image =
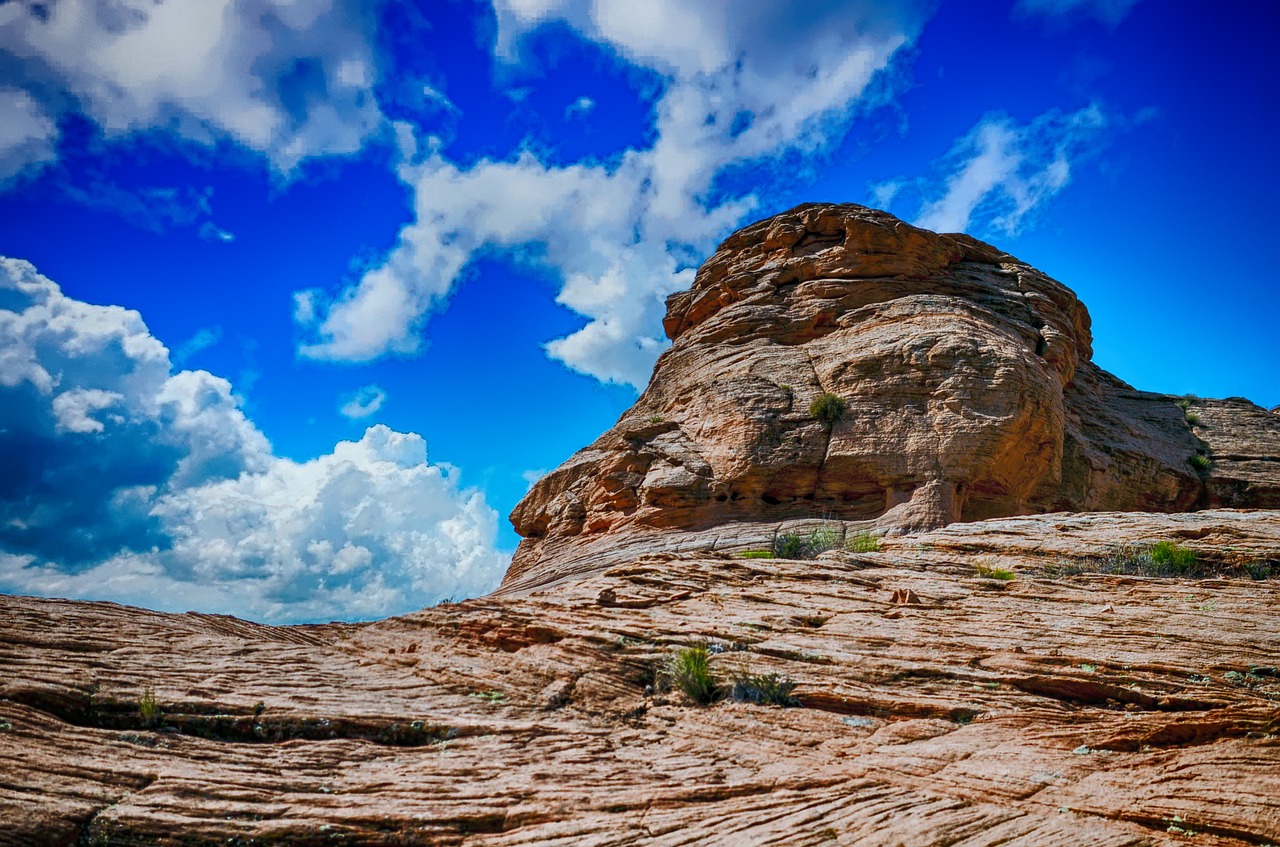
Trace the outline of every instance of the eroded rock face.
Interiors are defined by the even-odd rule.
[[[1169,396],[1137,391],[1092,364],[1089,313],[1069,289],[1023,262],[967,236],[929,233],[886,214],[856,205],[807,205],[747,227],[727,239],[699,271],[692,289],[669,297],[665,329],[675,344],[660,358],[648,389],[614,427],[535,485],[510,518],[523,540],[503,587],[529,587],[614,561],[637,538],[653,543],[652,529],[667,532],[660,545],[671,549],[720,548],[755,543],[788,520],[820,518],[891,533],[994,517],[1052,511],[1138,510],[1172,512],[1214,506],[1280,508],[1280,417],[1240,399],[1195,402],[1186,411]],[[843,418],[828,427],[809,411],[822,394],[836,394],[847,404]],[[1222,456],[1206,468],[1195,465],[1195,455]]]
[[[1234,847],[1280,843],[1280,580],[1280,512],[1207,511],[1175,515],[1097,513],[1007,518],[885,539],[877,553],[830,553],[812,561],[758,560],[695,553],[648,555],[548,590],[470,600],[376,623],[275,628],[213,615],[171,615],[108,604],[0,597],[0,844],[23,846],[432,845],[459,847],[654,845],[941,845],[1048,847],[1195,844]],[[653,685],[655,668],[677,649],[700,641],[720,645],[710,667],[726,683],[742,671],[792,680],[798,705],[788,708],[725,700],[703,707]],[[1163,540],[1193,548],[1219,577],[1187,579],[1071,573],[1112,554],[1118,545]],[[1007,582],[985,577],[978,568],[1010,570]]]

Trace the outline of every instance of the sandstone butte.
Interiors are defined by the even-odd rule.
[[[1280,845],[1280,416],[1241,400],[1180,399],[1136,390],[1090,363],[1089,315],[1069,289],[1011,257],[965,236],[932,234],[860,206],[805,206],[735,233],[702,268],[692,289],[670,298],[666,327],[673,341],[636,406],[603,436],[536,485],[512,516],[523,539],[505,583],[492,595],[372,623],[274,627],[207,614],[165,614],[111,604],[0,596],[0,844],[27,845],[1064,845]],[[751,676],[794,683],[789,707],[726,698],[702,707],[662,683],[661,667],[678,649],[710,644],[710,668],[722,681]],[[1161,575],[1150,552],[1160,541],[1197,554],[1180,576]],[[835,547],[810,559],[771,558],[773,543],[814,536]],[[844,398],[844,415],[821,422],[809,409],[826,392]]]

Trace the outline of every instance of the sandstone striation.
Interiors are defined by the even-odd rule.
[[[877,553],[828,553],[814,561],[761,560],[706,553],[649,555],[549,589],[462,602],[376,623],[275,628],[219,616],[162,614],[113,605],[0,596],[0,841],[22,847],[261,845],[948,845],[1241,847],[1280,843],[1280,593],[1280,513],[1213,510],[1177,515],[1109,513],[1004,518],[887,538]],[[655,668],[675,650],[702,641],[715,646],[711,669],[725,679],[744,672],[792,680],[799,704],[791,709],[725,700],[703,708],[653,687]],[[1197,580],[1083,573],[1126,544],[1161,540],[1193,548],[1219,575]]]
[[[522,540],[503,590],[520,590],[602,567],[645,549],[740,549],[764,544],[795,520],[826,519],[848,529],[895,533],[993,517],[1060,511],[1184,511],[1218,506],[1280,509],[1280,417],[1242,399],[1204,400],[1140,392],[1091,363],[1090,315],[1070,289],[1011,256],[965,235],[931,233],[864,206],[806,205],[747,227],[728,238],[698,272],[693,288],[669,297],[665,328],[674,345],[660,357],[647,390],[610,430],[537,483],[510,516]],[[809,412],[813,401],[828,393],[845,402],[843,417],[829,426]]]

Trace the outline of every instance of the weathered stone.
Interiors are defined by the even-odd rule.
[[[213,615],[170,615],[106,604],[0,596],[0,844],[36,847],[87,844],[167,847],[239,844],[482,845],[896,844],[919,845],[1211,845],[1231,847],[1280,843],[1280,591],[1280,561],[1280,513],[1210,510],[1180,515],[1105,513],[1005,518],[886,538],[873,553],[829,553],[810,561],[746,559],[714,554],[650,554],[586,577],[524,595],[474,599],[376,623],[275,628]],[[702,708],[655,683],[654,669],[678,647],[713,644],[711,668],[726,683],[743,672],[792,682],[799,707],[785,708],[724,700]],[[1061,574],[1103,563],[1123,546],[1182,543],[1223,574],[1201,579]],[[981,576],[997,567],[1016,575],[1003,583]],[[149,690],[158,709],[149,719],[141,708]]]
[[[656,541],[660,549],[733,549],[733,538],[765,545],[787,520],[825,518],[887,534],[992,517],[1052,511],[1144,510],[1174,512],[1214,506],[1280,508],[1280,419],[1245,400],[1193,400],[1186,411],[1170,396],[1138,391],[1092,364],[1089,313],[1069,289],[1028,265],[966,235],[940,235],[913,227],[885,213],[853,205],[807,205],[750,226],[729,237],[699,271],[692,289],[670,296],[664,325],[674,344],[660,359],[647,390],[610,430],[535,485],[511,516],[523,539],[504,586],[527,587],[604,566]],[[845,399],[845,416],[829,428],[810,414],[810,403],[825,392]],[[574,504],[573,520],[562,519],[566,494]]]

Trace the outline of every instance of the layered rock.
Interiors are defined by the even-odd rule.
[[[546,590],[448,605],[377,623],[274,628],[214,615],[171,615],[106,604],[0,597],[0,843],[16,847],[266,845],[889,845],[1208,845],[1242,847],[1280,843],[1280,593],[1280,539],[1280,514],[1221,510],[1178,515],[1094,514],[999,519],[886,539],[877,553],[830,553],[814,561],[761,561],[713,554],[652,555]],[[710,669],[727,683],[737,674],[771,675],[795,682],[791,709],[725,700],[702,708],[654,684],[654,669],[681,647],[702,642],[718,645]],[[1120,544],[1160,540],[1185,544],[1221,575],[1203,580],[1069,573],[1095,566]],[[1010,570],[1013,580],[991,580],[979,568]]]
[[[601,567],[644,549],[732,549],[765,544],[790,521],[821,520],[889,534],[999,516],[1060,511],[1135,510],[1173,512],[1216,506],[1280,508],[1280,417],[1243,400],[1187,400],[1135,390],[1093,364],[1089,312],[1068,288],[1015,258],[968,236],[922,231],[885,213],[854,205],[807,205],[747,227],[727,239],[699,271],[692,289],[669,297],[665,328],[674,345],[660,357],[647,390],[610,430],[537,483],[510,516],[522,540],[503,590],[517,590]],[[812,401],[829,393],[845,401],[844,415],[832,424],[811,414]]]

